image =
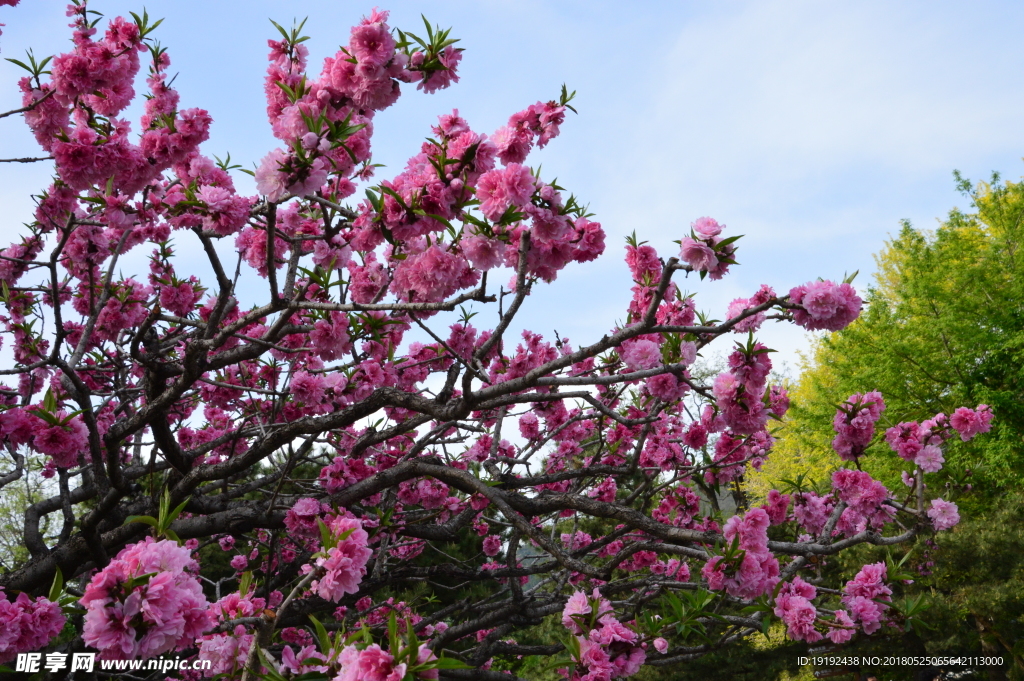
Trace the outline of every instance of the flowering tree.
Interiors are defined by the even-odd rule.
[[[0,485],[41,474],[53,494],[25,510],[23,540],[31,558],[0,576],[0,663],[26,651],[98,651],[101,659],[150,658],[174,651],[209,662],[208,669],[176,672],[185,677],[365,679],[512,678],[504,671],[523,657],[554,657],[566,677],[590,681],[631,676],[643,665],[673,665],[764,630],[778,617],[793,640],[842,642],[908,616],[892,598],[893,566],[868,564],[843,586],[822,588],[820,559],[860,544],[892,545],[957,524],[956,505],[927,495],[923,477],[942,467],[942,442],[987,431],[992,414],[983,406],[889,428],[884,439],[907,464],[908,492],[892,493],[858,466],[874,448],[885,401],[877,392],[853,396],[835,413],[835,450],[851,466],[837,471],[828,492],[774,490],[757,506],[743,492],[743,473],[771,454],[770,424],[788,410],[786,389],[768,385],[771,352],[753,336],[768,319],[822,331],[842,329],[860,313],[861,301],[849,282],[814,281],[781,296],[768,286],[730,305],[724,322],[708,319],[678,287],[679,278],[720,280],[735,263],[736,243],[713,218],[697,218],[674,258],[632,238],[625,254],[635,285],[623,322],[589,345],[527,331],[509,338],[518,312],[565,267],[594,260],[605,250],[604,233],[575,198],[525,165],[528,154],[557,137],[572,95],[526,107],[490,136],[476,132],[456,112],[442,116],[400,175],[373,184],[373,117],[398,99],[402,82],[429,93],[455,83],[462,54],[447,32],[427,26],[423,37],[389,28],[387,12],[374,11],[353,28],[348,44],[310,77],[300,28],[271,41],[266,81],[267,116],[281,147],[268,152],[254,173],[259,196],[239,195],[227,165],[199,152],[212,124],[206,110],[181,107],[147,16],[110,20],[102,32],[81,0],[72,3],[74,49],[51,60],[23,62],[24,119],[56,169],[25,236],[0,254],[5,326],[15,361],[1,390],[0,430],[7,459]],[[689,374],[699,352],[721,337],[738,338],[725,371],[706,384]],[[213,277],[203,282],[175,257],[173,242],[200,243]],[[143,56],[150,66],[138,135],[120,115],[133,99]],[[123,256],[135,248],[150,252],[148,272],[122,273]],[[560,621],[558,640],[531,640],[545,621]],[[237,285],[244,269],[266,282],[259,293]],[[346,205],[361,184],[366,198]]]

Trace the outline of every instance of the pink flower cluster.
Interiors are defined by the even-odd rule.
[[[440,68],[427,70],[423,61],[425,53],[399,51],[387,22],[388,12],[375,10],[358,25],[352,28],[349,45],[325,60],[320,78],[307,78],[304,74],[308,52],[304,45],[272,40],[267,42],[271,49],[265,88],[268,104],[267,110],[274,134],[289,146],[270,151],[256,171],[257,189],[272,202],[279,202],[290,195],[307,196],[322,188],[327,196],[343,198],[351,194],[355,188],[347,177],[355,167],[369,159],[373,114],[395,103],[400,94],[399,81],[411,82],[421,80],[420,87],[431,93],[458,79],[454,71],[461,56],[453,47],[438,55]],[[330,174],[336,174],[339,179],[328,184]]]
[[[548,142],[559,134],[559,127],[565,118],[565,107],[551,101],[547,102],[538,102],[526,109],[511,116],[506,126],[497,130],[492,138],[496,148],[497,154],[503,164],[521,163],[529,153],[536,138],[538,148],[543,148]]]
[[[124,659],[147,658],[190,645],[213,624],[208,603],[197,580],[191,573],[199,569],[189,550],[169,540],[156,541],[150,536],[143,541],[127,547],[89,582],[79,603],[86,608],[83,638],[86,644],[100,650],[100,659]]]
[[[868,635],[880,630],[887,606],[884,602],[889,600],[892,593],[891,589],[885,584],[887,569],[884,562],[865,565],[852,581],[848,581],[843,591],[842,602],[848,610],[851,617]]]
[[[795,323],[809,330],[822,330],[837,331],[847,326],[858,317],[863,302],[851,285],[846,283],[837,284],[826,280],[813,282],[791,289],[789,293],[790,301],[801,307],[793,311],[793,318]]]
[[[769,551],[767,529],[771,523],[768,514],[762,507],[749,510],[743,517],[736,515],[730,518],[723,529],[723,535],[729,545],[736,540],[741,552],[731,562],[723,556],[715,556],[705,564],[702,574],[707,581],[709,590],[718,591],[724,589],[732,596],[745,599],[753,599],[771,591],[778,581],[779,565],[774,555]]]
[[[581,591],[574,592],[567,602],[562,615],[562,624],[576,636],[580,651],[577,666],[570,677],[570,681],[609,681],[614,678],[625,678],[637,673],[646,660],[646,652],[637,644],[639,638],[635,631],[618,621],[609,602],[595,589],[591,598]]]
[[[294,537],[319,538],[320,534],[317,520],[330,508],[315,499],[309,498],[302,498],[297,501],[285,516],[284,523],[290,534]]]
[[[938,531],[946,530],[951,528],[959,523],[960,518],[956,504],[942,499],[939,498],[931,500],[931,507],[926,513],[931,521],[934,528]]]
[[[817,642],[823,638],[821,634],[815,627],[817,616],[817,610],[811,601],[817,596],[817,589],[798,576],[790,582],[783,584],[775,599],[774,614],[781,619],[787,628],[787,634],[791,639],[811,643]]]
[[[819,641],[824,637],[815,625],[823,625],[829,629],[825,635],[835,644],[845,643],[852,638],[855,628],[854,622],[844,610],[836,610],[832,621],[819,619],[816,607],[811,603],[817,594],[817,589],[798,576],[790,583],[783,584],[775,599],[774,613],[787,625],[787,634],[791,639],[811,643]]]
[[[958,408],[950,418],[941,413],[930,419],[920,422],[902,422],[886,431],[886,439],[892,449],[904,460],[913,461],[923,472],[934,473],[941,469],[945,461],[941,448],[943,443],[951,437],[954,432],[958,432],[962,441],[968,441],[978,434],[990,431],[993,416],[990,406],[982,404],[973,410],[965,407]]]
[[[406,663],[396,664],[393,656],[375,643],[361,650],[352,645],[343,649],[339,655],[337,660],[341,667],[339,675],[335,677],[334,681],[401,681],[406,677]]]
[[[726,424],[733,432],[743,435],[750,435],[762,429],[772,412],[772,405],[766,405],[763,400],[768,375],[772,366],[768,348],[759,342],[748,348],[739,347],[728,358],[729,370],[718,375],[713,386],[713,393]]]
[[[735,248],[733,243],[723,243],[723,239],[719,236],[724,227],[711,218],[703,217],[695,221],[692,226],[691,236],[683,238],[680,242],[681,248],[679,257],[695,271],[705,273],[713,280],[721,279],[727,272],[730,264],[735,264],[734,258]]]
[[[769,285],[762,285],[756,293],[750,298],[737,298],[731,302],[727,310],[727,318],[732,319],[749,309],[766,303],[775,298],[775,291]],[[733,326],[733,331],[737,333],[745,333],[757,331],[766,319],[766,312],[759,312],[742,320]]]
[[[79,455],[85,454],[88,460],[88,431],[80,415],[69,417],[65,411],[60,411],[54,415],[61,423],[52,424],[22,408],[11,408],[0,413],[0,438],[13,445],[29,444],[34,450],[51,457],[54,465],[61,468],[70,468],[79,465]],[[41,409],[40,405],[33,408]]]
[[[874,427],[886,407],[881,394],[876,391],[863,394],[855,394],[849,397],[846,402],[839,407],[833,420],[833,425],[836,435],[832,444],[834,449],[844,461],[856,461],[870,443],[874,435]]]
[[[849,469],[839,469],[833,475],[832,480],[836,496],[848,506],[842,513],[836,526],[836,530],[849,536],[865,530],[869,526],[876,529],[880,529],[895,516],[896,508],[885,503],[890,497],[889,492],[882,483],[872,478],[868,473]]]
[[[23,102],[27,106],[46,98],[45,102],[26,113],[25,118],[41,146],[53,155],[60,179],[74,190],[83,190],[92,185],[111,182],[111,188],[130,196],[158,177],[160,173],[189,155],[207,138],[211,120],[207,112],[199,109],[177,111],[177,94],[164,84],[163,71],[170,63],[165,53],[157,57],[149,83],[154,95],[147,103],[142,135],[137,145],[129,142],[130,124],[115,117],[135,98],[134,78],[139,69],[139,52],[147,50],[137,25],[118,17],[110,21],[105,35],[98,41],[93,39],[96,29],[91,27],[84,4],[71,10],[75,17],[74,51],[54,57],[51,81],[35,89],[29,77],[21,80]],[[102,125],[96,122],[95,115],[106,117],[110,122]]]
[[[794,506],[793,515],[798,524],[811,534],[816,536],[823,530],[834,507],[834,501],[831,494],[820,496],[812,492],[806,492],[797,494]]]
[[[34,599],[22,591],[12,602],[0,588],[0,663],[8,663],[20,653],[38,650],[61,632],[65,623],[65,618],[58,604],[40,596]]]
[[[230,634],[220,634],[204,637],[200,644],[199,649],[198,659],[211,662],[211,667],[204,671],[204,675],[209,678],[227,674],[232,674],[245,668],[250,650],[255,638],[253,634],[247,633],[245,627],[238,624]]]
[[[337,516],[328,525],[335,537],[343,536],[334,547],[328,549],[325,556],[317,557],[316,566],[325,569],[325,574],[318,580],[314,581],[313,588],[316,593],[327,600],[337,602],[346,594],[353,594],[357,592],[362,578],[366,573],[366,564],[372,555],[372,550],[367,547],[369,536],[358,519]]]
[[[993,415],[992,408],[985,404],[981,404],[974,410],[965,407],[961,407],[955,410],[949,420],[951,427],[958,432],[963,441],[968,441],[978,434],[989,432]]]

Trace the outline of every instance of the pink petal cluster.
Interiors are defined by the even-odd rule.
[[[748,309],[761,305],[775,298],[775,291],[769,285],[762,285],[756,293],[750,298],[738,298],[733,300],[728,307],[726,315],[728,319],[733,319]],[[766,319],[766,312],[759,312],[740,321],[733,326],[733,331],[737,333],[745,333],[757,331]]]
[[[197,580],[191,573],[199,569],[189,550],[169,540],[156,540],[149,536],[143,541],[127,547],[89,582],[79,603],[86,608],[83,638],[86,644],[100,651],[100,659],[125,659],[148,658],[188,646],[213,625],[208,603]]]
[[[284,521],[286,527],[292,536],[317,538],[321,535],[317,521],[326,510],[317,499],[303,498],[298,500],[286,514]]]
[[[518,163],[511,163],[504,168],[492,170],[481,175],[477,184],[477,198],[481,201],[480,210],[490,221],[497,222],[509,207],[519,210],[525,207],[533,195],[536,181],[529,168]]]
[[[662,360],[661,348],[655,341],[643,338],[638,338],[623,342],[619,352],[624,363],[630,371],[636,371],[653,368],[661,364]]]
[[[872,478],[868,473],[849,469],[839,469],[833,474],[832,481],[835,492],[840,501],[844,502],[848,505],[840,517],[837,530],[847,535],[852,535],[864,530],[869,526],[879,530],[895,516],[895,508],[885,503],[890,497],[889,492],[882,483]]]
[[[952,434],[955,429],[953,425],[954,418],[962,426],[968,423],[966,433],[976,427],[987,427],[992,415],[985,409],[979,408],[978,413],[971,410],[964,410],[970,414],[961,413],[960,417],[947,417],[941,413],[932,418],[919,423],[913,422],[904,422],[886,430],[886,439],[892,449],[903,459],[914,462],[923,472],[934,473],[941,469],[945,461],[941,446]],[[974,434],[965,437],[961,434],[962,439],[970,439]]]
[[[637,645],[639,636],[614,616],[610,603],[595,589],[592,597],[588,598],[584,592],[576,591],[569,599],[563,611],[562,622],[576,637],[580,647],[580,656],[576,661],[578,667],[571,678],[580,681],[609,681],[613,678],[624,678],[636,674],[647,658],[643,648]]]
[[[685,262],[696,271],[705,272],[713,280],[720,279],[726,274],[735,254],[735,248],[733,243],[721,245],[722,239],[718,236],[724,227],[711,218],[704,217],[698,219],[692,226],[692,235],[681,240],[680,259]]]
[[[770,524],[769,516],[763,508],[756,507],[742,516],[736,515],[728,520],[723,529],[723,535],[729,544],[738,539],[738,548],[742,550],[742,557],[736,562],[728,564],[723,556],[716,556],[707,562],[702,570],[710,590],[725,590],[732,596],[745,599],[753,599],[771,591],[778,581],[779,565],[774,555],[769,551],[767,529]]]
[[[211,662],[211,667],[204,671],[204,675],[209,678],[238,672],[245,668],[250,650],[254,640],[254,635],[247,633],[245,627],[241,625],[237,625],[231,634],[216,634],[204,637],[200,643],[199,648],[198,659]]]
[[[80,415],[69,419],[64,411],[57,413],[57,418],[64,422],[60,425],[43,425],[42,419],[36,420],[35,434],[32,440],[32,447],[41,453],[52,457],[55,465],[61,468],[69,468],[77,466],[79,462],[79,455],[85,454],[88,461],[88,431]]]
[[[495,132],[493,139],[499,158],[503,164],[521,163],[529,153],[536,137],[538,147],[543,148],[548,142],[559,134],[559,127],[564,120],[565,107],[550,101],[548,102],[538,102],[524,110],[512,115],[506,125]]]
[[[847,326],[859,316],[862,300],[851,285],[846,283],[836,284],[828,280],[813,282],[791,289],[789,293],[790,301],[802,307],[793,311],[793,318],[795,323],[809,330],[822,330],[837,331]]]
[[[391,289],[401,300],[411,302],[440,302],[456,291],[475,285],[479,279],[480,273],[472,267],[462,254],[449,248],[445,245],[433,245],[421,252],[408,255],[396,268]]]
[[[769,491],[766,499],[766,503],[761,506],[767,514],[771,525],[775,526],[781,524],[787,520],[788,511],[791,499],[791,495],[781,493],[777,490],[773,489]]]
[[[838,409],[833,420],[833,425],[836,435],[832,444],[834,449],[844,461],[856,461],[870,443],[874,435],[875,424],[886,407],[880,392],[873,391],[868,393],[851,395]]]
[[[799,525],[805,529],[811,534],[816,536],[823,530],[834,507],[834,502],[831,495],[820,496],[812,492],[805,492],[797,495],[793,511],[794,517]]]
[[[501,547],[501,539],[496,535],[488,535],[483,542],[483,551],[486,556],[492,557],[499,554]]]
[[[354,646],[347,646],[338,654],[337,662],[340,666],[340,672],[332,681],[401,681],[405,679],[407,667],[406,663],[396,664],[393,656],[376,644],[372,644],[361,650]]]
[[[950,418],[950,425],[960,434],[962,441],[968,441],[978,434],[989,432],[993,415],[991,407],[982,403],[974,410],[964,407],[957,408]]]
[[[32,598],[22,591],[14,600],[10,600],[0,588],[0,664],[10,662],[20,653],[35,651],[49,643],[64,628],[65,618],[59,605],[43,597]]]
[[[931,500],[931,507],[926,513],[936,531],[940,531],[950,529],[959,523],[960,518],[956,504],[939,498]]]
[[[118,17],[109,22],[105,35],[99,40],[93,40],[95,32],[83,6],[73,9],[75,33],[73,52],[57,55],[53,60],[51,81],[35,87],[28,77],[20,81],[24,105],[35,107],[24,116],[40,144],[54,157],[60,179],[74,190],[83,190],[92,185],[110,182],[111,188],[130,196],[157,179],[160,173],[189,155],[207,138],[211,120],[207,112],[199,109],[177,111],[177,93],[164,83],[163,72],[170,62],[165,53],[157,59],[148,81],[152,94],[146,105],[142,123],[143,132],[137,145],[129,141],[130,124],[117,118],[135,96],[134,79],[140,67],[139,53],[147,49],[136,24]],[[90,125],[96,115],[107,117],[111,124],[105,127]],[[45,98],[41,106],[33,106]]]
[[[775,600],[774,613],[787,625],[787,635],[794,640],[813,643],[823,639],[822,635],[815,627],[817,616],[817,610],[811,602],[817,595],[816,588],[797,576],[791,583],[787,583],[782,586]]]
[[[760,343],[755,343],[749,351],[740,347],[728,357],[729,370],[718,375],[713,386],[713,393],[726,424],[735,434],[750,435],[762,429],[770,416],[769,405],[764,404],[767,377],[772,366],[767,347]]]
[[[889,607],[883,602],[889,600],[892,593],[891,589],[885,584],[887,569],[884,562],[865,565],[852,581],[848,581],[843,591],[842,602],[847,608],[851,617],[868,635],[880,630],[885,611]]]
[[[338,516],[329,523],[329,527],[336,537],[348,532],[348,536],[338,542],[336,546],[328,550],[326,557],[317,557],[316,566],[326,569],[325,575],[313,583],[314,591],[323,598],[335,602],[339,601],[345,594],[353,594],[357,592],[361,581],[366,572],[365,566],[372,554],[372,550],[367,547],[369,537],[359,520]]]

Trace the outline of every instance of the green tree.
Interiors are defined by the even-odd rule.
[[[969,443],[950,441],[944,471],[928,477],[929,486],[945,486],[970,520],[933,544],[918,544],[913,559],[923,577],[909,592],[926,595],[935,602],[928,617],[936,628],[911,632],[930,653],[1003,655],[1009,667],[988,670],[989,678],[1024,678],[1024,632],[1021,616],[1024,611],[1024,553],[1021,548],[1021,485],[1024,468],[1024,260],[1020,249],[1024,226],[1024,184],[993,181],[973,185],[956,174],[959,187],[971,201],[970,212],[954,209],[934,233],[915,228],[907,222],[876,258],[878,270],[860,319],[848,328],[817,340],[792,391],[793,404],[775,451],[759,476],[762,489],[810,466],[817,481],[825,480],[841,462],[831,450],[832,430],[827,426],[837,406],[853,393],[880,390],[888,404],[883,420],[887,425],[949,413],[959,405],[990,404],[995,414],[992,433]],[[901,461],[891,456],[871,456],[871,449],[861,464],[893,489],[902,489],[899,474]],[[881,437],[873,446],[880,452],[889,448]]]

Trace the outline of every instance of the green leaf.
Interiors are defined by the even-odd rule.
[[[312,622],[317,633],[318,640],[320,644],[320,648],[321,652],[325,652],[329,650],[331,646],[330,637],[325,627],[317,618],[309,614],[309,618]]]
[[[55,603],[59,601],[64,588],[64,580],[62,572],[59,566],[56,569],[55,574],[48,596],[48,600]]]
[[[127,517],[124,524],[137,523],[135,522],[141,523],[155,527],[154,528],[158,526],[158,520],[150,516],[133,516],[135,515]]]
[[[442,657],[430,663],[434,669],[469,669],[473,667],[455,658],[447,657]]]
[[[243,596],[248,595],[253,579],[253,573],[248,570],[242,573],[239,583],[239,593]]]

